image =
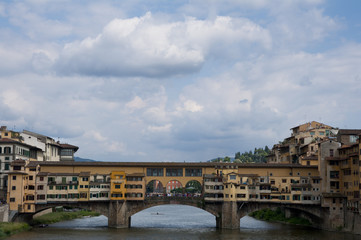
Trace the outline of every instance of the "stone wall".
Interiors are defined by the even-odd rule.
[[[7,204],[3,204],[1,205],[0,206],[0,222],[8,222],[9,220],[9,205]]]
[[[345,216],[345,226],[343,230],[347,232],[350,232],[356,234],[361,234],[361,216],[359,213],[355,213],[351,211],[346,211]]]

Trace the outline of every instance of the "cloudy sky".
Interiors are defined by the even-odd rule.
[[[291,127],[314,120],[339,128],[361,128],[361,1],[287,0],[227,0],[219,1],[191,0],[147,1],[129,0],[117,1],[27,0],[27,1],[0,1],[0,124],[19,131],[24,129],[40,133],[80,147],[77,156],[105,161],[205,161],[216,157],[233,156],[235,152],[252,150],[256,147],[271,146],[289,135]]]

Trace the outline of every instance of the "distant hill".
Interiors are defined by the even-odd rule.
[[[74,157],[74,161],[77,162],[98,162],[95,160],[82,158],[78,157]]]

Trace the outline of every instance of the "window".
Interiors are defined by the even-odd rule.
[[[350,135],[350,143],[356,143],[358,138],[358,136],[352,135]]]
[[[339,178],[339,171],[330,171],[330,178],[337,179]]]
[[[37,200],[45,200],[45,195],[41,194],[43,195],[37,195]]]
[[[14,166],[13,169],[14,170],[18,171],[21,170],[21,166]]]
[[[44,188],[44,186],[42,185],[38,185],[37,188],[37,190],[43,190]]]
[[[147,176],[162,176],[164,175],[164,171],[163,168],[147,168]]]
[[[29,176],[29,180],[33,180],[33,176]]]
[[[61,149],[60,154],[62,156],[73,156],[73,150],[71,149]]]
[[[16,180],[16,176],[12,176],[12,180]]]
[[[185,171],[185,176],[197,176],[201,177],[202,175],[202,169],[199,168],[198,170],[197,168],[195,169],[186,168]]]
[[[88,177],[84,177],[83,176],[82,181],[88,181]]]
[[[4,153],[7,154],[11,154],[11,148],[9,147],[4,147]]]
[[[166,176],[183,176],[183,169],[181,168],[166,168]]]
[[[331,157],[335,156],[334,155],[334,149],[331,149],[329,150],[330,156]]]
[[[232,180],[236,180],[236,175],[229,175],[229,179]]]
[[[12,190],[16,190],[16,186],[12,186]]]
[[[10,202],[15,202],[15,198],[10,198]]]
[[[121,187],[121,185],[120,184],[116,184],[115,187],[115,189],[120,189]]]
[[[40,181],[44,181],[44,177],[40,177]]]

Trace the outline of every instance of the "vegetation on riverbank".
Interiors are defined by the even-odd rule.
[[[8,236],[21,232],[29,230],[31,228],[28,224],[24,223],[12,222],[0,222],[0,238],[8,237]]]
[[[250,216],[260,220],[271,221],[283,222],[291,224],[300,225],[310,226],[311,224],[308,220],[303,218],[299,217],[286,218],[284,212],[282,212],[280,208],[275,209],[277,210],[265,209],[257,211],[256,211],[250,214]]]
[[[88,211],[82,210],[84,211],[64,212],[57,212],[49,213],[33,219],[32,225],[47,224],[70,220],[87,216],[91,216],[92,217],[101,215],[99,213]]]

